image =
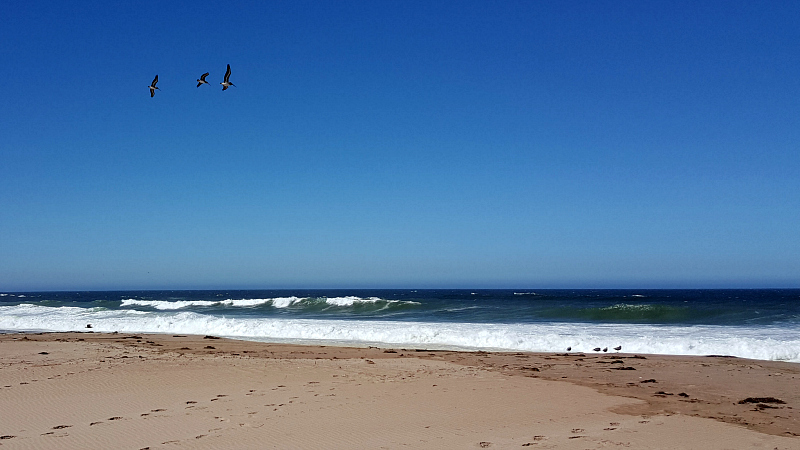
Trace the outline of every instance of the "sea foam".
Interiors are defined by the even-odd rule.
[[[758,327],[697,325],[693,326],[679,326],[616,324],[555,323],[503,324],[301,319],[234,317],[222,317],[190,311],[172,310],[142,311],[127,309],[113,310],[102,308],[55,307],[21,304],[13,306],[0,306],[0,329],[16,331],[84,331],[87,324],[91,324],[94,331],[105,332],[209,334],[248,340],[275,342],[316,342],[334,345],[378,345],[390,347],[550,352],[563,352],[569,346],[573,352],[592,352],[593,348],[623,346],[623,351],[629,353],[692,355],[722,354],[755,359],[800,362],[800,329],[774,326]]]
[[[390,300],[386,300],[376,297],[363,298],[353,296],[335,297],[304,298],[294,296],[290,297],[281,297],[262,299],[236,299],[214,300],[193,300],[187,301],[175,300],[169,301],[157,300],[125,299],[121,301],[121,307],[131,307],[142,306],[162,310],[176,310],[197,307],[212,307],[216,306],[239,307],[254,307],[268,305],[277,308],[285,308],[293,306],[324,304],[337,307],[348,307],[359,304],[376,304],[380,303],[391,304],[403,303],[408,304],[416,304],[418,302]]]

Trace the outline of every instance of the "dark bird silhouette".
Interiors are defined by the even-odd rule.
[[[614,347],[615,352],[616,351],[620,351],[622,348],[622,346],[616,346],[618,347]]]
[[[566,351],[568,352],[571,351],[571,347],[567,347]]]
[[[204,79],[209,75],[208,71],[207,73],[202,74],[200,78],[196,80],[198,82],[197,87],[201,86],[203,84],[208,84],[208,82]]]
[[[150,86],[149,86],[151,98],[154,97],[155,91],[156,89],[160,90],[156,85],[158,81],[158,75],[156,75]]]
[[[602,349],[599,347],[597,347],[593,349],[593,351],[598,352]]]
[[[603,352],[607,352],[608,350],[608,348],[606,347],[602,349]]]
[[[223,91],[227,89],[228,87],[233,86],[235,87],[235,85],[229,81],[229,80],[231,73],[231,69],[229,63],[227,66],[227,70],[224,77],[224,82],[220,83],[223,87]]]

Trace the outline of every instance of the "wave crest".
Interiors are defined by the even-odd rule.
[[[281,297],[262,299],[240,299],[175,301],[131,299],[121,300],[121,307],[145,307],[160,310],[174,310],[192,308],[227,307],[248,308],[263,306],[271,306],[275,308],[304,307],[308,308],[329,307],[338,307],[343,308],[364,305],[375,305],[381,307],[386,307],[392,305],[415,305],[420,303],[411,301],[387,300],[376,297],[363,298],[354,296],[305,298],[294,296],[290,297]]]

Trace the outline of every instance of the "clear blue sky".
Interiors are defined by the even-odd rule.
[[[295,1],[147,2],[119,6],[111,2],[10,2],[0,15],[0,68],[5,85],[0,100],[0,290],[177,288],[448,287],[799,287],[800,273],[800,2],[770,2]],[[226,64],[231,64],[233,88],[220,91]],[[161,90],[151,99],[147,87],[157,73]],[[211,86],[196,87],[195,79],[208,70]]]

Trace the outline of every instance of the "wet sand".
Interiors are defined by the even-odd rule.
[[[462,352],[369,348],[350,348],[256,343],[200,336],[146,335],[84,333],[0,334],[0,448],[242,448],[431,448],[549,448],[582,449],[609,448],[800,449],[800,364],[749,360],[736,358],[635,355],[622,353],[560,354]]]

